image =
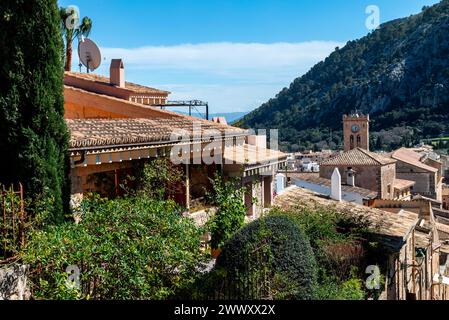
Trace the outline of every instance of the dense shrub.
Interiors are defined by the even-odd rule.
[[[31,279],[34,298],[55,299],[167,299],[179,290],[192,283],[203,260],[200,242],[203,231],[198,229],[190,219],[181,217],[178,206],[173,201],[158,201],[141,196],[110,201],[96,198],[84,202],[82,206],[82,220],[80,224],[68,223],[58,226],[51,226],[42,231],[37,231],[33,233],[25,251],[24,260],[32,268]],[[67,286],[67,266],[77,266],[80,271],[80,288]]]
[[[276,216],[260,219],[244,227],[231,238],[222,248],[222,254],[218,257],[216,266],[206,282],[206,290],[211,289],[207,294],[215,298],[238,299],[312,299],[316,275],[316,267],[312,249],[306,236],[295,225],[291,220],[285,217]]]
[[[307,236],[310,240],[318,266],[318,275],[315,293],[315,299],[324,300],[357,300],[362,299],[366,296],[361,279],[365,276],[362,272],[366,269],[366,264],[377,264],[379,260],[384,260],[376,248],[376,241],[372,236],[372,231],[376,227],[360,216],[351,215],[345,212],[340,212],[332,208],[320,206],[316,206],[312,208],[298,206],[287,210],[273,209],[270,214],[276,216],[285,216],[290,218]]]
[[[234,180],[226,181],[220,175],[216,175],[212,181],[212,187],[213,191],[207,194],[210,202],[217,207],[217,211],[209,224],[209,228],[211,233],[211,244],[213,249],[218,249],[237,231],[243,226],[246,214],[247,213],[243,198],[245,190],[240,186],[239,182]]]
[[[315,300],[363,300],[367,297],[363,287],[363,281],[354,276],[350,279],[344,282],[340,283],[332,279],[328,279],[317,286],[315,290]]]

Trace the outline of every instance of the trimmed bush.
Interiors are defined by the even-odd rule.
[[[308,239],[305,235],[289,218],[281,216],[271,216],[256,221],[246,226],[238,232],[223,246],[221,255],[218,257],[214,275],[221,274],[221,282],[215,284],[215,290],[218,290],[218,298],[235,299],[293,299],[304,300],[313,298],[313,290],[316,279],[316,265],[312,249]]]

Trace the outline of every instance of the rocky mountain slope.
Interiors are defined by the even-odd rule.
[[[294,151],[300,149],[338,147],[341,143],[342,115],[356,109],[364,113],[370,113],[372,120],[372,145],[378,149],[389,149],[417,142],[421,138],[449,135],[449,0],[444,0],[435,6],[423,8],[423,13],[406,18],[390,21],[360,40],[350,41],[342,48],[338,48],[327,58],[315,66],[305,75],[293,81],[289,88],[285,88],[275,97],[239,121],[238,125],[248,128],[279,129],[282,148]]]

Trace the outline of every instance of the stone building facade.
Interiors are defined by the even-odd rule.
[[[344,151],[346,152],[356,148],[361,148],[369,151],[369,124],[370,122],[369,115],[364,115],[356,112],[350,115],[343,115],[343,124],[344,146]]]
[[[210,191],[211,185],[209,180],[218,172],[228,177],[238,177],[242,179],[242,186],[248,188],[248,196],[245,197],[249,216],[255,216],[261,212],[256,203],[262,208],[270,206],[273,199],[274,175],[285,164],[287,156],[281,152],[268,149],[263,145],[251,145],[251,141],[262,141],[261,137],[252,140],[248,131],[221,123],[195,118],[161,109],[152,105],[166,102],[169,92],[158,90],[124,81],[123,63],[119,60],[114,60],[111,64],[111,78],[92,74],[66,73],[64,90],[66,122],[71,134],[69,149],[71,160],[72,199],[80,199],[84,193],[96,192],[109,197],[120,196],[122,181],[132,174],[134,169],[140,165],[158,158],[178,159],[177,167],[184,175],[184,182],[169,187],[174,190],[173,198],[189,211],[195,207],[202,207],[198,203],[204,199],[205,190]]]
[[[449,210],[449,185],[448,187],[447,185],[443,187],[442,193],[442,197],[443,209],[448,210]]]
[[[404,199],[410,196],[410,189],[414,182],[398,179],[396,177],[396,160],[379,155],[360,148],[356,148],[328,160],[320,164],[320,177],[326,179],[331,179],[334,169],[337,167],[342,178],[342,183],[346,185],[351,185],[377,192],[379,198],[386,199]]]
[[[443,171],[441,162],[426,157],[426,156],[409,149],[402,148],[391,153],[391,158],[397,160],[396,167],[396,174],[398,178],[414,181],[416,183],[413,187],[412,193],[416,195],[420,195],[434,199],[440,202],[442,201]]]
[[[363,115],[356,112],[350,115],[343,115],[344,148],[345,152],[320,163],[320,178],[330,179],[335,168],[339,170],[343,184],[359,187],[378,192],[378,199],[397,200],[409,200],[418,195],[434,199],[441,202],[442,198],[443,167],[442,163],[410,149],[402,148],[390,154],[380,154],[369,151],[369,126],[370,120],[369,115]]]

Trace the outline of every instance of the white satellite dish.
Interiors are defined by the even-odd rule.
[[[87,38],[82,38],[79,43],[78,50],[79,58],[82,64],[87,68],[87,72],[96,70],[100,66],[101,62],[101,53],[99,48],[96,43],[91,40]]]

